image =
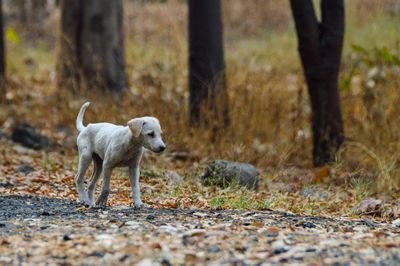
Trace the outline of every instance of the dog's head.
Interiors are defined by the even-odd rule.
[[[159,153],[163,152],[167,148],[162,139],[162,132],[159,120],[153,117],[142,117],[140,118],[135,118],[129,121],[127,124],[131,131],[134,137],[141,142],[144,147],[154,152]]]

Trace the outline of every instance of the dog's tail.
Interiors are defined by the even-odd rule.
[[[80,110],[76,120],[76,127],[79,132],[85,129],[85,126],[83,124],[83,117],[85,112],[87,108],[90,104],[90,102],[87,102],[83,104]]]

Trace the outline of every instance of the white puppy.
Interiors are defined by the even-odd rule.
[[[81,201],[92,206],[106,206],[108,197],[110,190],[110,181],[112,169],[116,167],[125,166],[129,167],[129,175],[135,207],[142,207],[139,183],[140,171],[139,166],[142,155],[145,148],[157,153],[163,152],[166,147],[161,137],[162,131],[158,120],[153,117],[147,117],[135,118],[129,121],[126,126],[121,126],[108,123],[99,123],[89,124],[85,127],[82,122],[85,111],[90,103],[86,102],[81,108],[76,121],[76,126],[79,132],[77,140],[77,144],[79,152],[79,162],[77,175],[75,180],[80,200]],[[85,173],[92,160],[94,164],[94,171],[87,192],[84,187],[84,179]],[[101,173],[103,174],[103,186],[100,195],[95,204],[94,197],[95,187]]]

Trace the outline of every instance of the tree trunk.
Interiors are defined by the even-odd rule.
[[[313,153],[314,166],[320,166],[334,161],[336,153],[344,141],[344,135],[343,124],[340,106],[340,100],[338,86],[338,80],[344,34],[345,23],[344,6],[343,0],[321,0],[321,22],[318,22],[315,13],[312,0],[290,0],[293,15],[295,23],[298,40],[300,56],[308,88],[311,103],[312,111]]]
[[[79,0],[64,0],[60,2],[61,12],[61,29],[59,37],[59,53],[57,65],[57,79],[58,87],[69,88],[73,88],[75,91],[79,89],[80,79],[80,67],[78,59],[79,58],[78,53],[80,49],[80,31],[82,27],[81,18],[81,14],[82,8]]]
[[[5,65],[6,67],[5,58],[6,54],[5,53],[4,31],[3,26],[3,12],[2,7],[3,5],[2,0],[0,0],[0,102],[3,102],[5,99],[5,93],[6,95],[5,86]]]
[[[43,25],[44,21],[48,15],[47,8],[47,0],[30,0],[28,1],[24,1],[25,25],[28,30],[28,36],[30,39],[34,39],[41,36],[46,33],[44,32]]]
[[[119,92],[126,88],[126,83],[122,23],[122,0],[109,1],[107,0],[87,0],[83,1],[75,0],[63,0],[61,3],[61,26],[59,66],[58,73],[58,81],[60,85],[67,83],[71,85],[75,84],[79,87],[86,87],[107,88],[113,91]]]
[[[221,4],[220,0],[189,0],[189,83],[190,99],[189,103],[190,111],[190,124],[196,126],[204,122],[208,124],[212,122],[226,127],[229,123],[228,97],[226,87],[225,68],[223,42],[223,30],[221,14]],[[205,117],[209,114],[209,118]]]

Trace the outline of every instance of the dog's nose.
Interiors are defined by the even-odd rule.
[[[164,145],[159,147],[160,152],[163,152],[166,148],[166,146]]]

